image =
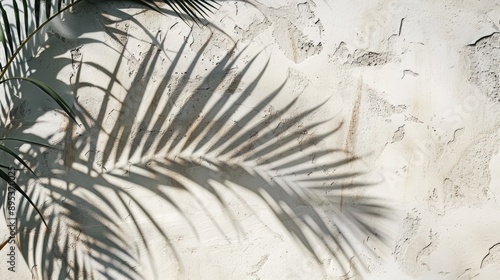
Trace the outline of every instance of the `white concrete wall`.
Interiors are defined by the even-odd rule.
[[[500,215],[497,199],[500,181],[499,133],[500,85],[500,3],[496,1],[287,1],[224,2],[210,19],[211,25],[189,27],[178,19],[124,4],[81,5],[46,29],[47,39],[28,63],[32,77],[42,79],[63,93],[80,113],[81,127],[68,121],[47,98],[26,98],[33,89],[21,85],[22,99],[14,99],[13,127],[6,134],[19,135],[21,131],[42,137],[61,149],[56,150],[22,147],[41,179],[27,186],[52,226],[48,231],[25,203],[19,206],[19,234],[15,273],[8,271],[6,248],[1,251],[0,273],[11,279],[74,277],[114,278],[159,279],[494,279],[500,275],[499,251]],[[29,175],[19,172],[19,181],[27,183]],[[372,229],[358,227],[354,216]]]

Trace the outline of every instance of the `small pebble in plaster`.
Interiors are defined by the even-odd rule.
[[[392,142],[391,143],[399,142],[400,141],[404,138],[405,132],[404,126],[405,125],[401,126],[395,132],[393,136]]]

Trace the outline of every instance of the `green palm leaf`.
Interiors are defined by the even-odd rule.
[[[23,159],[19,157],[16,153],[9,148],[1,144],[0,145],[0,150],[4,151],[5,152],[13,157],[17,160],[24,166],[35,176],[36,176],[36,174]]]
[[[11,33],[10,24],[7,14],[2,4],[0,2],[0,11],[2,15],[3,24],[4,30],[6,36],[6,40],[9,46],[11,54],[12,53],[13,54],[15,50],[14,49],[14,41]]]
[[[9,177],[7,173],[5,173],[1,168],[0,171],[0,177],[6,182],[22,195],[37,212],[40,216],[45,226],[48,228],[48,225],[39,209],[38,208],[33,202],[29,196],[24,192],[16,182]]]
[[[42,143],[37,141],[33,141],[25,139],[13,137],[8,137],[4,138],[0,138],[0,141],[5,141],[3,140],[12,141],[16,141],[39,146],[47,148],[53,148],[53,146]]]
[[[51,98],[60,106],[63,111],[67,113],[70,118],[77,123],[76,116],[76,114],[72,109],[62,98],[58,93],[47,84],[41,81],[29,78],[19,77],[12,77],[14,78],[9,78],[2,81],[0,81],[0,84],[4,83],[11,80],[17,80],[26,81],[36,86]]]

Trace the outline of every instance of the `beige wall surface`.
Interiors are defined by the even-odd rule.
[[[79,126],[67,118],[52,102],[27,84],[5,87],[1,90],[23,93],[11,95],[7,125],[2,135],[33,137],[57,146],[56,150],[22,145],[20,149],[39,177],[36,181],[23,171],[16,174],[51,226],[46,228],[30,206],[17,194],[15,272],[9,271],[10,245],[0,251],[0,279],[268,279],[497,279],[500,275],[500,1],[425,1],[345,0],[323,1],[224,1],[209,19],[210,24],[188,25],[174,15],[164,15],[133,4],[113,1],[78,5],[49,24],[24,56],[27,64],[16,71],[44,81],[56,89],[77,110]]]

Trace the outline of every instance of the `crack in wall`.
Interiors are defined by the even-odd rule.
[[[496,256],[496,253],[500,253],[500,248],[496,248],[499,247],[500,247],[500,242],[499,242],[490,247],[487,254],[485,255],[480,264],[480,268],[482,269],[485,264],[487,265],[491,262],[487,260],[493,258]]]

